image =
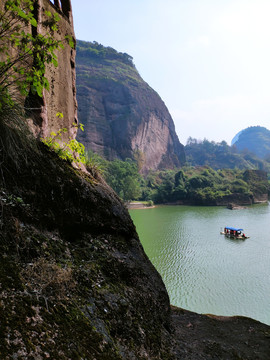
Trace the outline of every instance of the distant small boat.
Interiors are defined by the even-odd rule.
[[[241,239],[243,240],[249,238],[248,235],[247,237],[243,231],[243,229],[231,227],[226,227],[225,226],[224,231],[219,232],[227,237],[235,239]]]

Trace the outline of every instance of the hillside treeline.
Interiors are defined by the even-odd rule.
[[[256,194],[264,194],[268,192],[269,184],[266,179],[257,177],[253,178],[247,175],[249,170],[236,168],[232,169],[214,169],[208,165],[198,166],[187,165],[179,169],[168,170],[154,172],[150,171],[147,175],[143,176],[139,173],[137,162],[130,159],[123,161],[120,160],[108,161],[90,151],[87,156],[88,160],[88,167],[95,168],[103,174],[103,176],[108,183],[124,201],[136,200],[145,201],[152,201],[157,204],[170,203],[215,204],[220,201],[225,197],[235,194],[252,198]]]

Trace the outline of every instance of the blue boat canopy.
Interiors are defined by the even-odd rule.
[[[229,230],[236,231],[243,231],[243,229],[231,227],[226,227],[228,226],[224,227]]]

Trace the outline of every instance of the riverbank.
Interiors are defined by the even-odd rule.
[[[155,205],[151,204],[150,206],[149,203],[150,202],[130,202],[125,204],[127,208],[127,209],[131,210],[132,209],[148,209],[155,208]]]
[[[227,209],[234,210],[241,210],[246,209],[252,205],[269,204],[269,200],[264,200],[266,201],[259,201],[252,203],[245,204],[239,203],[241,204],[231,203],[225,203],[198,204],[194,202],[190,201],[182,201],[170,202],[159,204],[148,205],[147,202],[135,202],[125,203],[125,205],[128,210],[138,209],[152,209],[157,207],[158,206],[192,206],[197,207],[203,206],[208,207],[206,206],[217,207],[226,207]]]

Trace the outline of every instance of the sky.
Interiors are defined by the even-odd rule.
[[[96,41],[105,46],[110,46],[118,51],[127,53],[132,56],[136,67],[142,77],[160,96],[165,103],[174,121],[177,134],[181,143],[185,145],[188,137],[211,140],[218,142],[225,140],[230,144],[232,139],[238,132],[247,127],[260,125],[270,129],[270,0],[98,0],[73,0],[72,4],[75,32],[77,39],[88,41]]]

